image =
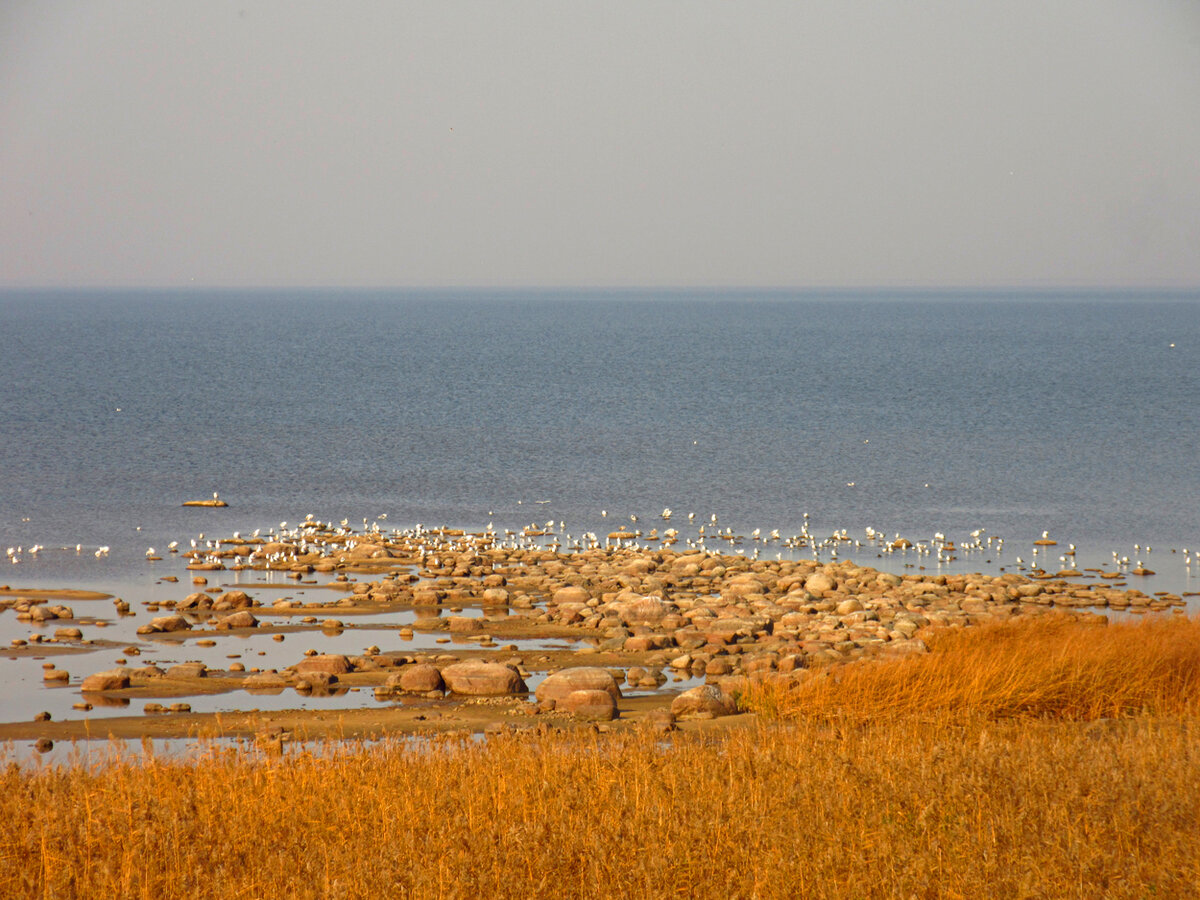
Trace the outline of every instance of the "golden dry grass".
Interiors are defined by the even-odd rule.
[[[718,736],[574,733],[363,745],[270,757],[229,751],[187,763],[157,759],[0,773],[0,897],[129,898],[488,897],[964,897],[1195,897],[1200,877],[1200,721],[1188,712],[1087,721],[1035,717],[1032,710],[986,716],[936,705],[924,715],[834,715],[768,723]],[[934,656],[953,653],[940,638]]]
[[[1084,623],[1068,617],[1040,617],[1031,621],[937,631],[928,636],[929,654],[873,661],[818,671],[799,684],[765,688],[748,697],[750,704],[778,716],[871,718],[949,713],[990,717],[1035,716],[1088,720],[1141,713],[1191,716],[1200,711],[1200,620],[1177,617],[1107,625]]]

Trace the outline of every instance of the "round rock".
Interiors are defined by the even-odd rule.
[[[454,693],[465,695],[507,695],[527,692],[527,687],[518,672],[506,665],[476,659],[472,659],[450,665],[440,671],[447,688]]]
[[[575,690],[566,695],[562,700],[556,702],[556,709],[570,713],[580,718],[597,721],[609,721],[615,718],[617,709],[614,697],[606,690]]]
[[[736,708],[731,698],[727,697],[720,689],[712,685],[704,685],[684,691],[673,700],[670,712],[679,718],[713,718],[730,715],[736,712]]]
[[[402,691],[413,693],[427,693],[433,691],[442,691],[444,687],[444,681],[440,670],[432,664],[416,664],[405,668],[399,674],[398,685]]]
[[[607,670],[599,667],[574,667],[561,670],[550,675],[539,684],[535,692],[538,701],[553,700],[557,703],[563,700],[571,693],[577,691],[601,690],[609,694],[615,703],[622,696],[616,680]]]

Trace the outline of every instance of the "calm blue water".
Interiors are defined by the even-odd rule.
[[[960,540],[977,527],[1006,538],[1006,552],[1024,553],[1043,530],[1099,558],[1149,542],[1166,570],[1168,548],[1199,547],[1200,295],[976,294],[791,294],[776,292],[507,292],[169,291],[132,293],[38,292],[0,293],[0,546],[44,544],[52,549],[0,575],[0,582],[82,580],[137,570],[147,547],[205,532],[215,536],[304,518],[360,520],[387,513],[389,524],[518,525],[554,518],[573,530],[610,530],[636,513],[645,523],[663,508],[719,516],[722,525],[797,533],[807,511],[815,534],[874,527],[923,539],[938,531]],[[232,505],[224,511],[182,509],[179,503],[215,492]],[[1189,587],[1181,552],[1170,562],[1173,590]],[[112,546],[105,561],[73,553],[74,544]]]

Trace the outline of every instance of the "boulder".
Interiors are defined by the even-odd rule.
[[[166,677],[174,679],[190,679],[206,677],[207,672],[207,668],[203,663],[197,662],[184,662],[169,667],[166,672]]]
[[[327,692],[338,680],[337,676],[326,672],[318,671],[312,671],[298,677],[293,688],[300,693],[315,691],[320,693]]]
[[[526,692],[527,688],[517,671],[509,666],[477,659],[472,659],[450,665],[441,670],[441,674],[447,688],[454,693],[466,695],[506,695]]]
[[[148,626],[154,630],[150,633],[167,633],[181,631],[191,630],[192,625],[183,615],[174,615],[163,616],[152,618]]]
[[[657,650],[671,646],[674,641],[673,636],[658,634],[643,634],[631,636],[625,639],[622,645],[623,650],[629,652],[645,652]]]
[[[662,621],[669,613],[675,611],[674,607],[655,597],[648,596],[622,603],[619,614],[623,622],[630,625],[639,624],[655,624]]]
[[[537,686],[535,693],[538,701],[552,700],[561,701],[569,694],[576,691],[601,690],[610,694],[615,703],[622,695],[616,679],[605,669],[598,667],[574,667],[561,670],[550,675]]]
[[[255,673],[243,679],[242,686],[247,689],[281,689],[287,686],[288,682],[284,676],[273,671]]]
[[[805,589],[809,592],[818,597],[822,596],[827,592],[834,590],[836,583],[832,576],[820,571],[810,574],[805,582]]]
[[[295,666],[295,671],[302,675],[319,672],[334,675],[346,674],[351,671],[350,663],[346,656],[338,654],[323,654],[306,658]]]
[[[240,590],[234,590],[223,593],[213,604],[213,608],[218,610],[239,609],[245,609],[252,606],[253,602],[249,595]]]
[[[481,619],[474,617],[457,615],[453,615],[446,618],[448,630],[453,633],[472,633],[482,631],[483,627]]]
[[[81,684],[81,691],[88,692],[119,690],[130,687],[130,678],[127,670],[120,668],[95,673],[86,677]]]
[[[425,632],[442,630],[446,628],[446,620],[436,615],[434,616],[419,616],[415,618],[411,626],[414,631],[421,631]]]
[[[218,630],[225,630],[239,628],[254,628],[258,626],[259,622],[248,610],[243,609],[223,617],[216,623],[215,628]]]
[[[713,718],[730,715],[736,712],[736,707],[732,699],[727,696],[718,688],[712,685],[704,685],[682,692],[672,702],[670,712],[678,718]]]
[[[487,588],[482,592],[481,599],[482,603],[486,605],[494,605],[499,606],[508,604],[510,597],[509,591],[503,587]]]
[[[773,624],[768,616],[731,616],[700,620],[697,624],[701,631],[707,635],[716,635],[731,638],[746,636],[752,636],[760,631],[771,633]]]
[[[709,676],[717,677],[730,674],[733,670],[733,664],[727,657],[719,656],[711,659],[705,664],[704,675]]]
[[[556,710],[569,713],[583,719],[598,721],[610,721],[616,717],[617,710],[615,701],[612,695],[606,690],[575,690],[566,695],[563,699],[556,701]]]
[[[406,667],[399,673],[397,684],[402,691],[413,693],[425,693],[444,690],[445,685],[441,672],[437,667],[431,664],[418,664]]]
[[[590,596],[584,588],[572,585],[559,588],[552,595],[551,600],[553,604],[558,605],[566,603],[574,603],[585,605],[590,598]]]

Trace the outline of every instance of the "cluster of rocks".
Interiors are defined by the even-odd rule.
[[[243,591],[233,590],[215,595],[202,592],[191,593],[181,601],[163,601],[149,606],[156,611],[160,607],[173,610],[170,614],[153,618],[150,622],[137,627],[138,635],[166,634],[191,630],[194,623],[210,623],[217,630],[257,628],[261,622],[248,610],[260,604]]]
[[[803,679],[812,668],[876,655],[924,652],[921,630],[933,626],[970,626],[1065,609],[1080,616],[1098,609],[1163,609],[1184,604],[1174,595],[1149,596],[1103,578],[1089,582],[1078,572],[982,575],[894,574],[846,561],[768,560],[670,548],[595,548],[563,553],[552,547],[498,547],[492,537],[443,530],[414,537],[378,535],[354,538],[309,530],[301,542],[235,542],[199,566],[222,567],[221,555],[293,571],[352,569],[377,573],[376,580],[347,583],[348,594],[333,605],[351,608],[417,608],[411,631],[443,630],[478,636],[481,650],[494,646],[487,632],[500,620],[517,619],[529,632],[578,636],[591,642],[585,653],[605,654],[605,666],[572,666],[549,674],[536,688],[534,710],[603,722],[618,716],[622,681],[634,688],[658,689],[666,680],[665,671],[708,682],[680,693],[659,716],[665,728],[677,718],[725,716],[736,711],[738,696],[756,681]],[[407,695],[432,698],[517,697],[527,695],[529,674],[518,659],[441,657],[421,659],[373,651],[361,657],[314,653],[284,671],[250,672],[238,684],[249,691],[339,691],[348,683],[371,685],[378,699]],[[143,636],[191,630],[193,623],[209,622],[217,629],[257,628],[259,603],[240,590],[213,590],[160,604],[173,611],[137,629]],[[154,677],[205,677],[205,670],[184,672],[178,665],[166,673],[120,668],[90,676],[82,685],[84,691],[120,691]],[[440,614],[468,604],[484,607],[485,617]],[[298,606],[295,600],[280,600],[268,612],[283,613]],[[342,620],[326,619],[320,624],[329,631],[343,628]],[[300,621],[316,625],[316,615]]]
[[[71,620],[75,618],[75,614],[72,608],[61,604],[51,604],[39,599],[15,597],[0,598],[0,612],[9,609],[14,610],[19,621],[37,624],[57,620]]]
[[[209,670],[202,662],[185,662],[170,666],[165,670],[155,664],[134,668],[126,666],[121,666],[95,673],[84,678],[79,689],[85,693],[93,693],[119,691],[138,686],[143,686],[156,680],[165,679],[176,681],[188,681],[209,676]]]
[[[258,604],[245,592],[241,590],[231,590],[219,593],[214,596],[204,592],[195,592],[189,595],[174,605],[174,610],[180,613],[190,611],[212,611],[216,612],[248,609]]]
[[[499,602],[506,592],[512,613],[527,616],[532,625],[551,625],[599,639],[599,651],[645,655],[695,675],[720,676],[771,671],[784,673],[873,654],[921,652],[926,648],[917,633],[926,626],[966,626],[1067,608],[1162,609],[1184,603],[1172,595],[1153,597],[1106,582],[1080,583],[1057,577],[1027,577],[1014,573],[995,575],[892,574],[846,562],[824,564],[802,560],[756,560],[698,552],[682,554],[663,549],[654,551],[589,551],[562,555],[549,550],[443,552],[439,561],[444,576],[425,568],[420,576],[408,572],[354,585],[354,597],[364,602],[407,602],[433,606],[464,602]],[[451,627],[449,619],[429,615],[413,624],[417,630]],[[479,619],[464,619],[467,630],[483,628]]]

